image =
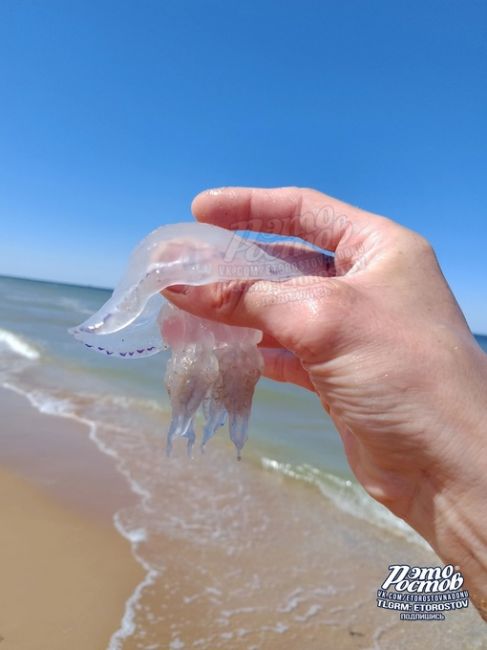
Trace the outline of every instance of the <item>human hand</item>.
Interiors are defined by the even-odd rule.
[[[446,561],[470,563],[467,572],[483,567],[483,581],[487,582],[487,530],[479,532],[476,520],[487,500],[486,463],[483,448],[486,427],[487,361],[471,334],[463,316],[441,272],[431,246],[421,236],[385,218],[361,210],[315,191],[290,188],[267,190],[228,188],[201,193],[192,204],[196,219],[228,228],[297,236],[334,253],[335,277],[312,276],[277,283],[244,281],[166,291],[165,295],[176,305],[199,316],[241,326],[254,327],[264,332],[264,344],[273,348],[264,352],[266,376],[282,381],[290,381],[315,391],[339,430],[351,468],[369,494],[415,527]],[[479,593],[481,581],[470,579]]]

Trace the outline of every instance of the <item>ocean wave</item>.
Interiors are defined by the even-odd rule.
[[[79,299],[65,297],[61,297],[58,301],[58,305],[72,312],[74,312],[80,315],[90,315],[93,313],[93,309],[83,305]]]
[[[429,545],[408,525],[402,520],[395,516],[383,506],[371,498],[361,486],[354,482],[323,471],[308,464],[293,465],[289,463],[283,463],[271,458],[261,457],[261,463],[264,469],[276,472],[296,480],[307,482],[315,487],[341,511],[406,539],[425,548],[430,549]]]
[[[32,360],[36,360],[40,358],[41,354],[34,344],[28,341],[23,337],[9,330],[1,329],[0,327],[0,348],[5,347],[10,351],[27,359]]]

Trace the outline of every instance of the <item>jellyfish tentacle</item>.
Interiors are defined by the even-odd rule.
[[[194,418],[193,418],[183,437],[187,439],[187,454],[189,458],[192,458],[192,451],[194,444],[196,440],[196,435],[194,427]]]
[[[205,416],[205,420],[201,442],[200,445],[202,453],[203,452],[208,441],[212,438],[216,431],[224,425],[227,415],[225,407],[222,400],[223,394],[223,378],[219,372],[211,391]]]
[[[237,450],[237,457],[240,458],[241,452],[247,438],[248,425],[254,391],[263,368],[263,361],[262,356],[255,344],[243,343],[227,344],[216,351],[219,363],[219,367],[224,387],[223,396],[223,403],[228,414],[228,423],[230,437]]]
[[[170,455],[175,437],[185,436],[190,428],[194,417],[209,389],[215,380],[218,372],[218,364],[211,348],[199,344],[191,344],[180,350],[174,351],[166,369],[165,382],[169,396],[172,410],[172,418],[167,436],[166,454]],[[192,437],[188,435],[188,440]]]

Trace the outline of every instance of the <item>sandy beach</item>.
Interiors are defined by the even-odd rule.
[[[131,496],[122,478],[116,473],[109,458],[102,455],[88,438],[86,427],[69,419],[39,414],[26,399],[10,391],[0,389],[0,445],[2,464],[0,471],[0,648],[7,650],[106,650],[111,634],[120,626],[126,600],[143,576],[143,571],[132,557],[129,544],[114,528],[112,518],[114,510]]]

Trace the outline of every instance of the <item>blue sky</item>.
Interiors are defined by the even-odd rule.
[[[190,219],[191,197],[203,188],[230,184],[263,186],[300,185],[315,187],[366,209],[388,215],[426,235],[434,244],[447,277],[475,331],[487,332],[487,9],[486,1],[316,1],[106,1],[2,0],[0,10],[0,273],[112,287],[130,250],[143,235],[161,223]]]

